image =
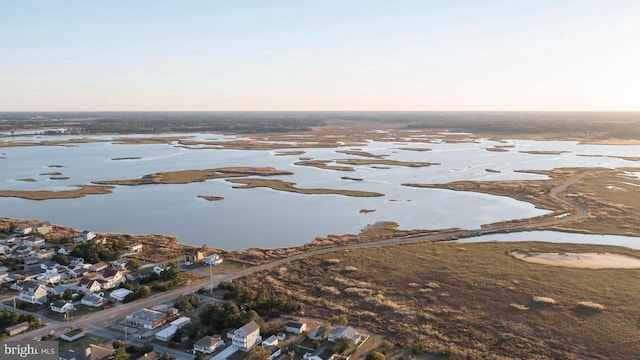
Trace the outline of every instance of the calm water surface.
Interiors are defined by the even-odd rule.
[[[276,151],[259,151],[191,149],[170,145],[124,145],[107,142],[84,143],[69,147],[57,146],[12,147],[0,148],[0,190],[65,190],[72,186],[100,180],[132,179],[155,172],[235,166],[268,166],[293,171],[295,175],[269,177],[295,183],[302,188],[330,188],[381,192],[386,196],[374,198],[358,198],[335,195],[306,195],[281,192],[264,188],[235,190],[232,183],[219,179],[199,183],[172,185],[117,186],[112,194],[89,196],[77,199],[35,201],[12,198],[0,198],[0,216],[46,220],[64,225],[101,232],[159,233],[179,236],[184,243],[230,249],[291,246],[311,242],[315,237],[333,234],[357,233],[365,226],[381,221],[397,221],[402,229],[479,228],[482,224],[545,214],[530,204],[503,197],[435,189],[406,188],[403,183],[441,183],[459,180],[543,179],[541,175],[519,173],[515,170],[545,170],[560,167],[634,167],[637,162],[623,160],[613,156],[638,156],[640,146],[580,145],[574,142],[540,141],[508,141],[508,152],[490,152],[486,148],[505,144],[486,140],[478,142],[447,144],[372,142],[358,148],[393,160],[430,162],[441,164],[422,168],[393,167],[381,170],[372,166],[356,166],[353,172],[332,171],[294,165],[299,156],[275,156]],[[304,149],[304,156],[316,159],[336,159],[359,158],[335,152],[352,147],[334,149]],[[231,140],[235,137],[210,134],[189,134],[197,139]],[[520,151],[567,151],[557,155],[526,154]],[[224,200],[211,202],[198,198],[198,195],[224,196]],[[50,180],[47,172],[60,172],[69,180]],[[432,149],[424,152],[406,151],[402,147],[422,147]],[[15,137],[14,141],[34,141],[32,137]],[[134,160],[111,160],[119,157],[141,157]],[[361,181],[342,180],[343,176],[365,179]],[[17,181],[22,178],[34,178],[36,182]],[[377,210],[366,214],[359,213],[363,209]],[[487,172],[486,169],[496,169],[499,173]],[[109,141],[109,135],[97,138]]]

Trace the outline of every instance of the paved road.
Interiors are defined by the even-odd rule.
[[[221,282],[227,282],[260,271],[280,266],[293,261],[316,255],[352,249],[376,247],[424,241],[445,241],[459,238],[472,237],[496,233],[526,231],[539,227],[553,225],[576,220],[585,217],[588,213],[587,209],[572,201],[563,198],[559,195],[567,188],[597,170],[586,170],[568,180],[550,191],[550,196],[556,200],[570,206],[575,210],[574,214],[559,218],[546,218],[534,223],[529,223],[521,225],[512,225],[488,229],[462,230],[436,234],[420,235],[415,235],[372,242],[354,244],[314,250],[271,262],[266,264],[255,266],[230,274],[214,275],[214,288]],[[73,322],[76,327],[83,327],[88,332],[97,332],[109,327],[112,322],[139,309],[171,301],[181,295],[191,294],[201,288],[210,286],[210,279],[208,278],[188,286],[158,294],[151,297],[124,304],[83,316]],[[62,333],[68,326],[67,322],[50,321],[46,327],[16,336],[9,339],[13,340],[38,338],[52,331]]]

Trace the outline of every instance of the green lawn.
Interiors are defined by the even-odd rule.
[[[92,344],[101,344],[109,340],[108,339],[96,335],[90,334],[86,334],[85,336],[73,342],[68,342],[59,338],[59,351],[61,352],[71,350],[79,351],[79,350],[83,349]]]

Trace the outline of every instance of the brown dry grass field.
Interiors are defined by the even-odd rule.
[[[513,250],[532,252],[608,252],[640,257],[640,252],[618,247],[531,242],[515,243],[420,243],[345,251],[318,256],[290,263],[284,267],[252,276],[248,283],[258,286],[266,283],[273,292],[290,295],[303,302],[305,315],[324,318],[345,313],[352,324],[382,335],[397,346],[412,350],[410,354],[427,353],[445,355],[455,358],[488,358],[496,355],[519,359],[629,359],[640,354],[638,319],[640,319],[640,304],[637,300],[637,290],[640,286],[640,270],[567,268],[527,263],[508,255]]]

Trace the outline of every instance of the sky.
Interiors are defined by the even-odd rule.
[[[288,111],[370,110],[378,111],[640,111],[640,0],[439,0],[252,0],[152,0],[63,0],[0,1],[0,111]]]

